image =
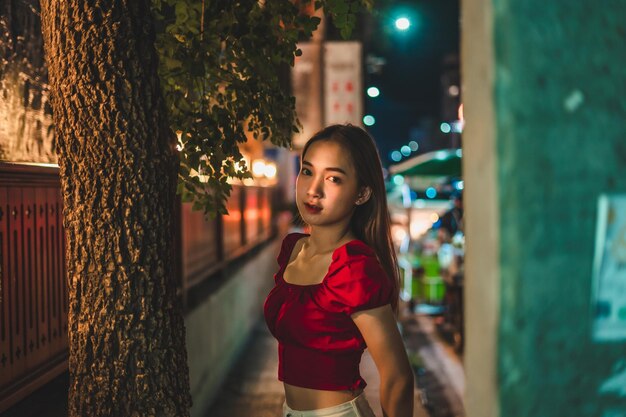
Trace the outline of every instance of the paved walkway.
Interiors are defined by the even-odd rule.
[[[431,417],[465,417],[463,398],[465,383],[464,370],[461,359],[450,345],[444,342],[438,334],[433,318],[425,315],[411,315],[402,319],[403,336],[409,355],[412,359],[417,381],[417,387],[422,395],[422,403]]]
[[[432,320],[425,316],[413,315],[402,319],[403,336],[410,356],[413,360],[416,382],[414,417],[464,417],[462,398],[464,376],[461,361],[448,346],[438,338]],[[260,321],[253,331],[249,342],[240,359],[233,368],[224,384],[216,402],[206,415],[208,417],[280,417],[284,397],[282,385],[277,379],[277,343],[267,330],[264,322]],[[21,403],[2,414],[2,417],[63,417],[67,415],[67,372]],[[371,357],[366,352],[362,358],[361,373],[368,383],[366,394],[377,416],[382,417],[378,392],[379,384],[378,375]]]
[[[247,347],[228,377],[216,402],[207,414],[207,417],[280,417],[284,398],[282,383],[277,380],[277,372],[278,362],[276,341],[267,330],[265,324],[261,321],[254,330]],[[369,401],[378,417],[382,417],[382,413],[379,400],[379,381],[378,374],[373,361],[366,351],[363,357],[361,365],[361,374],[368,383],[365,391]],[[422,407],[420,394],[416,388],[415,395],[414,417],[428,417],[427,411]]]

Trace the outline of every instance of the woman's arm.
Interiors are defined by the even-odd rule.
[[[381,382],[380,395],[384,417],[412,417],[413,411],[414,389],[414,376],[406,352],[402,338],[398,330],[395,318],[390,305],[380,307],[355,313],[351,316],[363,336],[380,375]]]

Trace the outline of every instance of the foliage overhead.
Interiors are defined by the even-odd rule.
[[[344,38],[348,38],[356,24],[356,12],[371,8],[371,0],[327,0],[323,1],[267,0],[152,0],[157,26],[156,45],[160,61],[159,73],[171,128],[179,135],[180,165],[178,191],[183,201],[192,202],[195,209],[202,209],[209,214],[226,213],[224,202],[230,194],[229,178],[243,179],[251,177],[237,145],[247,140],[246,132],[259,140],[269,140],[277,146],[290,146],[292,132],[298,132],[299,124],[295,111],[295,100],[281,85],[278,74],[281,68],[293,66],[295,57],[302,53],[297,48],[297,41],[309,39],[320,22],[319,18],[304,11],[322,9],[329,14]]]

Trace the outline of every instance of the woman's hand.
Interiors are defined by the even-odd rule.
[[[414,376],[406,352],[403,341],[398,329],[395,317],[390,305],[380,307],[355,313],[351,316],[361,333],[379,372],[381,382],[380,395],[384,417],[412,417],[414,396]]]

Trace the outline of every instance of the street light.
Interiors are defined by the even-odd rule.
[[[399,17],[401,18],[396,19],[395,24],[396,28],[401,31],[406,31],[410,26],[410,22],[408,18],[404,17]]]
[[[367,93],[369,97],[374,98],[379,96],[380,92],[378,88],[373,86],[367,89]]]

